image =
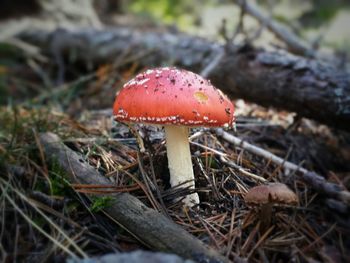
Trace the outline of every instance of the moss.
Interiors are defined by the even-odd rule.
[[[59,164],[54,158],[52,158],[50,163],[49,170],[49,178],[51,186],[51,190],[53,195],[64,196],[73,196],[74,192],[70,185],[69,181],[67,180],[68,176],[66,172]]]
[[[97,212],[102,210],[111,206],[115,200],[113,197],[108,196],[104,196],[102,197],[94,197],[92,198],[93,202],[90,207],[90,210],[93,212]]]
[[[215,158],[212,157],[214,156],[208,155],[208,157],[202,157],[201,159],[204,166],[207,164],[208,164],[208,168],[217,169],[221,168],[220,167],[220,165]]]
[[[7,59],[11,59],[8,61],[13,61],[13,59],[21,58],[22,54],[21,50],[12,45],[8,43],[0,42],[0,63],[1,63]]]

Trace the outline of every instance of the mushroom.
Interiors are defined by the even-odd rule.
[[[233,127],[235,122],[233,104],[221,91],[217,89],[207,80],[192,72],[172,67],[164,67],[162,68],[150,69],[138,75],[125,84],[116,96],[113,111],[116,120],[122,122],[133,123],[140,123],[164,126],[165,132],[168,161],[168,165],[170,173],[170,182],[171,188],[180,184],[193,190],[194,187],[194,176],[188,139],[190,127],[197,127],[201,126],[210,127]],[[199,198],[196,192],[185,197],[184,202],[186,206],[192,206],[199,203]]]
[[[256,206],[261,206],[259,215],[261,222],[260,229],[263,233],[271,224],[272,212],[272,208],[273,204],[277,204],[296,205],[298,202],[298,198],[296,194],[283,183],[268,183],[270,184],[256,186],[252,188],[245,194],[244,198],[245,202],[249,205]]]

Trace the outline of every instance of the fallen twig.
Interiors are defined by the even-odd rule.
[[[293,53],[306,56],[313,57],[316,55],[315,51],[310,48],[305,41],[301,39],[290,30],[290,29],[283,25],[262,14],[260,10],[256,7],[252,5],[247,1],[243,0],[235,0],[234,2],[242,8],[244,8],[245,12],[258,20],[262,24],[264,25],[281,40],[287,45],[289,50]]]
[[[265,182],[267,181],[265,178],[258,176],[243,169],[243,168],[229,160],[228,155],[219,151],[206,146],[192,141],[190,143],[194,145],[198,146],[202,148],[210,151],[215,154],[220,156],[220,160],[224,163],[233,168],[237,170],[242,174],[245,176],[250,177],[261,182]]]
[[[327,182],[323,177],[314,172],[310,171],[275,155],[268,151],[251,144],[242,140],[227,132],[222,129],[217,129],[216,134],[221,137],[225,140],[233,144],[246,150],[262,157],[270,160],[274,163],[279,165],[285,169],[290,171],[299,172],[301,175],[301,179],[306,183],[319,192],[323,193],[331,197],[342,201],[349,206],[350,204],[350,195],[349,191],[343,189],[338,185],[331,183]]]
[[[218,260],[221,262],[227,262],[228,260],[222,256],[216,251],[207,247],[201,242],[169,219],[156,211],[147,207],[135,197],[126,193],[118,193],[120,194],[107,195],[114,198],[115,201],[110,206],[103,209],[107,215],[139,240],[149,247],[159,251],[174,253],[186,258],[194,258],[199,255],[203,255],[208,258]],[[98,184],[107,185],[112,183],[106,177],[102,176],[76,153],[63,144],[59,137],[52,133],[44,133],[40,135],[40,140],[47,158],[59,164],[67,173],[69,178],[67,178],[71,183],[92,184]]]

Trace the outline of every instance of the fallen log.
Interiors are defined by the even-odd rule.
[[[160,213],[147,207],[135,197],[127,193],[112,194],[108,194],[115,199],[112,204],[104,209],[108,216],[110,217],[126,230],[147,246],[157,251],[173,253],[185,258],[195,259],[202,258],[219,262],[228,262],[228,259],[223,257],[216,251],[205,246],[202,242],[191,235],[182,228]],[[106,178],[101,175],[75,152],[65,146],[57,135],[52,133],[44,133],[40,135],[40,141],[43,147],[44,152],[48,160],[59,164],[66,172],[71,183],[92,184],[110,185],[112,183]]]
[[[140,65],[149,67],[163,65],[174,65],[199,72],[224,50],[225,54],[215,68],[210,71],[209,77],[215,85],[233,98],[242,98],[266,106],[270,106],[287,110],[332,126],[350,131],[350,74],[324,62],[292,55],[286,52],[278,51],[273,52],[246,46],[239,47],[233,45],[229,47],[200,38],[181,34],[173,34],[161,32],[140,32],[127,29],[115,29],[99,31],[93,30],[84,30],[72,32],[60,29],[53,32],[37,31],[22,33],[19,37],[23,40],[39,46],[47,53],[52,53],[56,58],[73,52],[76,59],[88,63],[101,63],[112,62],[121,56],[144,54],[136,59]]]

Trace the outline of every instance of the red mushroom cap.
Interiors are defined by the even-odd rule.
[[[196,74],[189,71],[173,68],[164,67],[162,68],[151,69],[139,74],[124,85],[117,95],[114,105],[113,110],[116,120],[124,122],[139,122],[153,124],[171,124],[189,126],[217,126],[232,127],[235,121],[234,114],[234,105],[221,91],[217,89],[207,80]]]

